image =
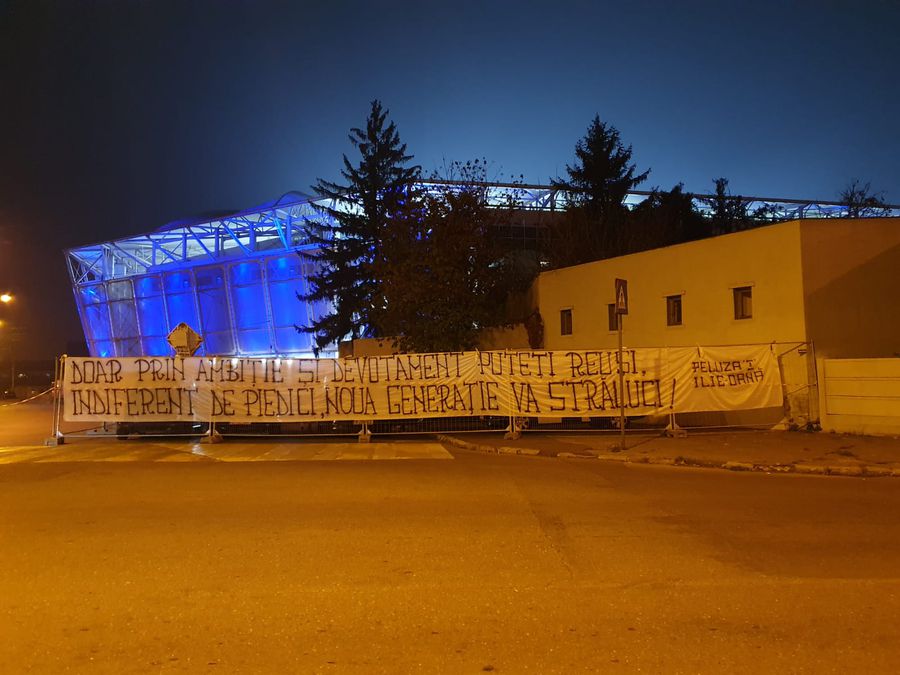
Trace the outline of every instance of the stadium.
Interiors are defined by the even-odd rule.
[[[312,248],[303,233],[306,220],[324,218],[322,207],[334,205],[298,193],[288,193],[274,201],[224,216],[173,222],[147,233],[70,249],[65,253],[75,300],[91,357],[163,356],[173,354],[166,335],[180,323],[188,324],[204,337],[198,355],[304,358],[315,356],[313,336],[295,329],[330,312],[327,303],[302,302],[297,295],[307,293],[314,262],[302,259],[298,252]],[[484,186],[489,203],[500,203],[513,194],[521,206],[521,225],[503,234],[527,247],[536,242],[538,229],[564,207],[565,194],[553,187],[542,185],[494,184]],[[847,214],[847,207],[838,203],[780,199],[742,198],[750,212],[763,207],[774,219],[839,218]],[[630,192],[625,204],[632,207],[649,196],[649,192]],[[701,212],[709,209],[709,197],[695,196],[695,205]],[[423,189],[445,189],[453,183],[423,182]],[[336,356],[337,345],[319,355]],[[891,208],[891,215],[900,215],[900,209]]]

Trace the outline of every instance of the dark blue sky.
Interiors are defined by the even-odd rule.
[[[33,332],[46,333],[51,315],[59,327],[56,342],[78,331],[61,252],[66,247],[148,230],[174,219],[211,210],[248,207],[293,189],[308,191],[317,177],[337,178],[350,127],[363,123],[371,98],[381,98],[418,163],[429,171],[450,160],[486,157],[497,178],[522,175],[528,182],[543,182],[562,173],[593,115],[618,127],[640,170],[651,168],[647,188],[684,182],[688,191],[709,192],[714,177],[726,176],[734,194],[833,200],[851,178],[866,180],[891,203],[900,202],[900,93],[895,72],[900,61],[900,5],[896,2],[485,2],[201,2],[0,0],[0,113],[6,146],[0,154],[0,240],[0,282],[13,287],[45,311],[21,317]]]

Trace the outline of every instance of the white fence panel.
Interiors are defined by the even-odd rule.
[[[872,434],[900,434],[900,358],[872,358],[868,359],[823,359],[824,391],[824,408],[822,418],[823,428],[829,431]]]

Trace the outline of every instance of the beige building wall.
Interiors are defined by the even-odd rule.
[[[628,279],[629,314],[624,321],[624,343],[630,347],[679,346],[801,341],[806,339],[801,252],[801,228],[798,220],[747,231],[542,273],[536,281],[535,293],[544,324],[544,347],[551,350],[613,348],[617,346],[617,332],[609,329],[607,305],[614,301],[614,278]],[[752,288],[752,318],[734,319],[734,287]],[[682,326],[667,326],[666,296],[682,296]],[[562,335],[560,311],[572,310],[572,335]]]
[[[483,330],[479,336],[479,349],[483,351],[500,350],[529,350],[528,334],[523,324],[517,324],[517,325],[505,328],[491,328]]]
[[[339,343],[339,349],[338,354],[339,358],[384,356],[399,353],[395,348],[393,338],[358,338],[353,340],[349,340]]]
[[[807,331],[816,346],[817,356],[847,358],[900,356],[900,314],[897,297],[900,287],[900,218],[867,218],[850,220],[844,219],[802,221],[801,228],[802,261]]]

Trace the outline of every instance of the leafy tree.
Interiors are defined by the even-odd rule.
[[[348,138],[359,154],[358,162],[354,165],[345,153],[341,173],[346,185],[320,179],[313,189],[320,198],[331,200],[332,206],[323,209],[325,217],[308,223],[305,234],[316,249],[304,256],[317,262],[317,270],[310,278],[311,291],[300,298],[306,301],[330,301],[334,311],[309,325],[297,328],[314,335],[319,349],[347,337],[376,337],[384,334],[378,320],[384,305],[383,289],[375,271],[382,267],[382,239],[394,216],[408,211],[407,202],[410,186],[419,177],[420,167],[407,165],[411,160],[393,122],[388,121],[388,113],[378,100],[373,100],[365,128],[352,128]]]
[[[407,214],[393,222],[390,233],[384,240],[383,266],[376,269],[382,280],[385,300],[382,324],[396,339],[396,346],[403,351],[450,351],[476,348],[481,329],[508,323],[505,308],[509,294],[526,288],[537,269],[524,267],[499,236],[502,226],[511,224],[516,218],[516,201],[514,196],[501,206],[488,204],[484,162],[476,161],[463,164],[453,163],[452,169],[462,180],[410,200]]]
[[[786,218],[779,208],[771,204],[763,204],[754,209],[750,215],[751,220],[757,225],[772,224],[778,222],[784,222]]]
[[[717,235],[740,231],[753,226],[753,222],[748,213],[747,205],[741,196],[732,196],[728,190],[729,181],[724,176],[713,180],[715,187],[715,194],[706,200],[710,208],[711,230],[710,234]]]
[[[862,183],[858,179],[854,179],[840,192],[840,201],[848,207],[846,217],[854,218],[863,217],[876,217],[885,216],[890,213],[890,207],[884,202],[884,192],[872,192],[870,182]]]
[[[584,207],[571,205],[567,209],[548,222],[544,235],[543,254],[549,269],[566,267],[604,258],[613,255],[606,226],[609,218],[600,223]]]
[[[567,179],[557,179],[552,182],[555,187],[566,191],[567,212],[549,228],[546,255],[551,266],[571,265],[620,254],[627,248],[626,235],[629,214],[623,202],[627,194],[648,177],[649,170],[638,174],[632,160],[632,148],[622,144],[619,132],[615,127],[600,121],[599,116],[595,116],[588,128],[586,135],[575,144],[575,163],[566,167]]]
[[[709,222],[694,206],[692,194],[684,192],[683,184],[679,183],[667,192],[655,188],[646,199],[638,205],[630,215],[629,238],[627,242],[627,252],[635,252],[695,240],[709,236]]]

